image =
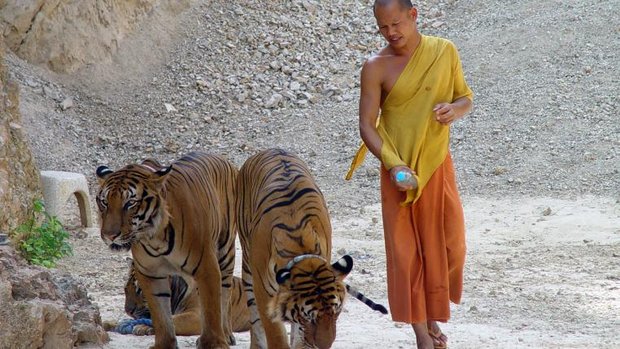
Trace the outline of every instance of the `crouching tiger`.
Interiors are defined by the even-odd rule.
[[[175,275],[169,278],[171,293],[171,310],[174,327],[177,335],[199,335],[201,331],[200,306],[198,296],[198,291],[192,279],[185,281],[182,277]],[[242,332],[250,330],[250,321],[249,310],[241,279],[233,275],[231,290],[231,296],[228,306],[222,310],[227,311],[231,324],[232,332]],[[135,270],[132,262],[129,272],[129,277],[124,288],[125,300],[125,313],[134,319],[150,319],[151,315],[143,295],[143,292],[135,276]],[[133,335],[154,335],[153,327],[146,325],[138,325],[133,328]]]
[[[152,159],[139,164],[131,164],[115,172],[102,165],[96,170],[100,183],[100,189],[96,198],[100,213],[101,237],[113,250],[131,250],[135,266],[135,275],[141,286],[152,317],[155,336],[155,348],[175,348],[177,344],[170,311],[171,294],[169,276],[177,274],[195,280],[199,293],[200,307],[209,311],[201,311],[202,329],[196,346],[200,348],[226,348],[234,342],[227,311],[230,295],[235,255],[234,195],[237,171],[233,165],[221,157],[202,153],[192,153],[176,161],[170,167],[164,167]]]
[[[279,149],[269,149],[250,157],[240,169],[237,184],[237,220],[243,255],[242,275],[250,308],[251,324],[251,348],[275,349],[290,348],[283,322],[291,322],[290,344],[294,348],[330,348],[336,336],[336,322],[342,308],[346,292],[343,280],[352,269],[352,258],[346,255],[333,264],[329,263],[332,248],[331,235],[331,225],[325,201],[308,168],[299,158]],[[375,309],[386,312],[385,308],[352,291],[357,297]]]

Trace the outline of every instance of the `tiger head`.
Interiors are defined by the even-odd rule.
[[[101,228],[101,237],[112,250],[129,250],[132,243],[145,236],[152,237],[160,226],[167,223],[168,217],[162,192],[163,186],[172,167],[151,166],[155,161],[146,162],[142,165],[132,164],[114,172],[105,166],[98,167],[96,171],[99,180],[100,188],[96,200],[100,214]]]
[[[302,255],[296,257],[276,273],[276,280],[280,286],[275,301],[271,306],[271,316],[280,320],[298,324],[303,340],[303,348],[316,348],[323,349],[330,348],[336,336],[336,321],[341,311],[346,294],[346,289],[343,280],[351,271],[353,264],[352,258],[346,255],[331,265],[323,258],[317,255]]]
[[[135,268],[132,262],[129,271],[129,277],[124,289],[125,297],[125,310],[126,314],[135,319],[148,318],[152,318],[144,296],[135,276]]]

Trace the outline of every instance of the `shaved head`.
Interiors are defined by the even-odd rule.
[[[375,11],[376,7],[382,6],[381,7],[389,5],[395,2],[398,3],[403,10],[407,10],[413,7],[411,0],[375,0],[373,7],[373,11],[374,9]]]

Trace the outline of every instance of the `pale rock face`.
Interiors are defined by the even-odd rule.
[[[17,85],[9,80],[8,73],[4,61],[4,47],[0,39],[0,233],[7,233],[26,220],[28,210],[32,205],[35,198],[41,198],[39,179],[39,173],[28,145],[21,124],[21,117],[19,112],[18,91]]]
[[[98,308],[90,301],[84,287],[67,274],[28,265],[10,245],[2,244],[0,250],[0,348],[72,348],[77,344],[84,342],[100,344],[108,341],[107,333],[103,330]],[[17,85],[10,81],[4,61],[4,47],[0,39],[0,236],[6,238],[6,234],[25,221],[35,198],[41,198],[39,173],[24,135],[19,109]]]
[[[72,72],[85,65],[109,60],[117,51],[119,42],[139,27],[142,20],[161,9],[165,11],[178,11],[186,6],[187,1],[163,0],[126,0],[122,1],[110,0],[81,1],[76,0],[0,0],[0,28],[5,41],[10,49],[23,59],[34,64],[45,66],[54,71],[65,73]]]

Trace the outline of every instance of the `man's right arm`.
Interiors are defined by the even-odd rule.
[[[381,153],[383,142],[376,128],[376,123],[380,108],[382,91],[381,78],[383,73],[377,61],[370,58],[364,65],[362,69],[360,87],[361,87],[359,107],[359,127],[361,137],[369,151],[374,155],[383,163]],[[398,189],[402,191],[414,189],[412,185],[407,185],[396,182],[395,177],[397,172],[404,171],[415,174],[408,166],[398,165],[391,168],[386,168],[389,170],[391,180]]]
[[[361,72],[359,111],[359,129],[361,138],[371,153],[381,161],[381,154],[382,140],[376,128],[376,122],[379,114],[381,98],[381,71],[377,61],[372,58],[365,62]]]

